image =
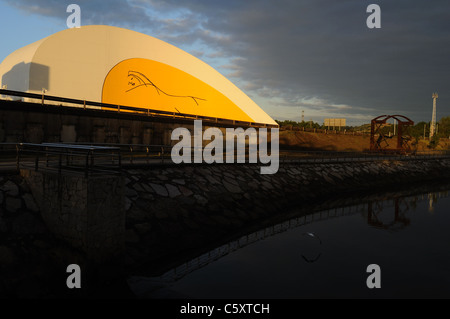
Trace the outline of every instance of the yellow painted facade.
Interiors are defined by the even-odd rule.
[[[191,75],[176,68],[160,62],[141,58],[131,58],[123,61],[114,66],[105,78],[102,93],[102,102],[111,104],[137,107],[146,109],[205,116],[253,122],[251,118],[228,98],[211,86]]]

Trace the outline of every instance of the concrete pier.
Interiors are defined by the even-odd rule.
[[[38,171],[23,169],[19,172],[30,188],[40,210],[42,218],[49,230],[59,238],[65,241],[74,247],[86,253],[88,260],[93,263],[103,263],[122,254],[124,247],[125,221],[124,196],[124,184],[123,177],[118,175],[88,176],[72,173],[60,173],[44,170]]]

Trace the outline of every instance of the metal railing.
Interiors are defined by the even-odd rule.
[[[80,142],[78,143],[63,143],[61,144],[79,145],[86,146],[115,147],[120,149],[121,158],[122,164],[140,164],[163,163],[170,162],[170,153],[171,147],[170,145],[138,144],[127,144],[105,143],[94,143]]]
[[[25,167],[32,168],[36,171],[42,168],[56,170],[60,173],[63,169],[66,171],[82,171],[86,176],[101,173],[106,173],[110,174],[120,171],[121,165],[120,147],[94,146],[75,145],[56,143],[44,143],[40,144],[26,143],[20,143],[16,145],[16,166],[17,170]]]
[[[351,129],[347,130],[347,129],[338,130],[334,129],[319,128],[297,127],[285,126],[281,126],[279,131],[290,131],[299,132],[320,133],[334,135],[342,135],[363,136],[370,135],[370,131],[355,131]]]
[[[39,161],[45,161],[45,166],[58,166],[60,158],[63,166],[81,169],[81,166],[88,171],[103,166],[108,169],[120,169],[124,164],[129,166],[160,164],[174,164],[171,157],[172,145],[130,144],[98,143],[64,143],[52,144],[46,143],[42,144],[20,143],[0,143],[0,166],[18,166],[21,162],[30,165],[37,162],[39,168]],[[397,160],[404,161],[417,160],[440,159],[450,158],[450,150],[428,151],[420,151],[410,154],[397,154],[366,152],[353,152],[288,150],[280,149],[278,158],[280,163],[306,164],[311,163],[335,163]],[[245,164],[259,164],[261,155],[258,148],[256,155],[257,163],[249,163],[249,148],[247,144],[243,157],[239,155],[236,148],[231,154],[225,150],[221,155],[222,163],[240,163],[239,159]],[[203,158],[203,151],[209,148],[198,148],[202,155],[202,163],[195,162],[195,147],[187,148],[190,153],[190,163],[200,164],[205,162]],[[81,163],[81,158],[85,159],[84,164]],[[95,164],[89,167],[89,163]]]
[[[3,95],[24,98],[33,100],[33,103],[44,106],[48,106],[53,104],[60,107],[77,108],[96,110],[101,110],[106,112],[135,114],[158,118],[164,118],[199,120],[211,123],[224,125],[260,127],[274,128],[279,126],[269,124],[243,121],[199,115],[177,112],[172,112],[159,110],[148,108],[137,107],[105,103],[61,97],[42,94],[31,93],[2,89],[0,89],[0,99]],[[46,102],[51,102],[60,102],[58,103],[46,104]],[[23,101],[21,99],[15,101]]]

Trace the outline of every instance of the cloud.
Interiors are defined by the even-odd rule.
[[[116,25],[118,24],[130,27],[150,27],[155,21],[141,9],[142,7],[124,0],[110,0],[106,1],[92,0],[76,0],[78,1],[68,0],[6,0],[7,3],[27,13],[66,20],[69,14],[65,11],[69,4],[75,3],[81,6],[82,24],[109,24]]]
[[[183,2],[184,7],[208,17],[203,27],[213,31],[219,31],[229,35],[233,44],[221,48],[229,56],[248,57],[245,61],[234,61],[234,69],[240,71],[241,80],[251,83],[245,87],[267,99],[275,94],[287,103],[301,96],[305,98],[317,97],[330,101],[329,105],[353,105],[362,111],[366,109],[368,114],[374,110],[381,114],[400,113],[419,119],[429,118],[432,90],[443,91],[442,105],[450,103],[450,91],[444,83],[449,83],[450,23],[449,3],[445,1],[433,1],[433,6],[424,1],[378,1],[382,10],[382,29],[372,31],[365,26],[367,15],[365,10],[369,1],[343,1],[259,1],[231,2],[229,6],[195,1]],[[176,1],[164,1],[167,7],[176,7]]]

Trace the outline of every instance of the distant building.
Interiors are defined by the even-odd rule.
[[[328,129],[332,128],[334,131],[336,127],[340,130],[341,128],[346,126],[346,119],[340,118],[327,118],[325,119],[324,120],[324,126]]]

